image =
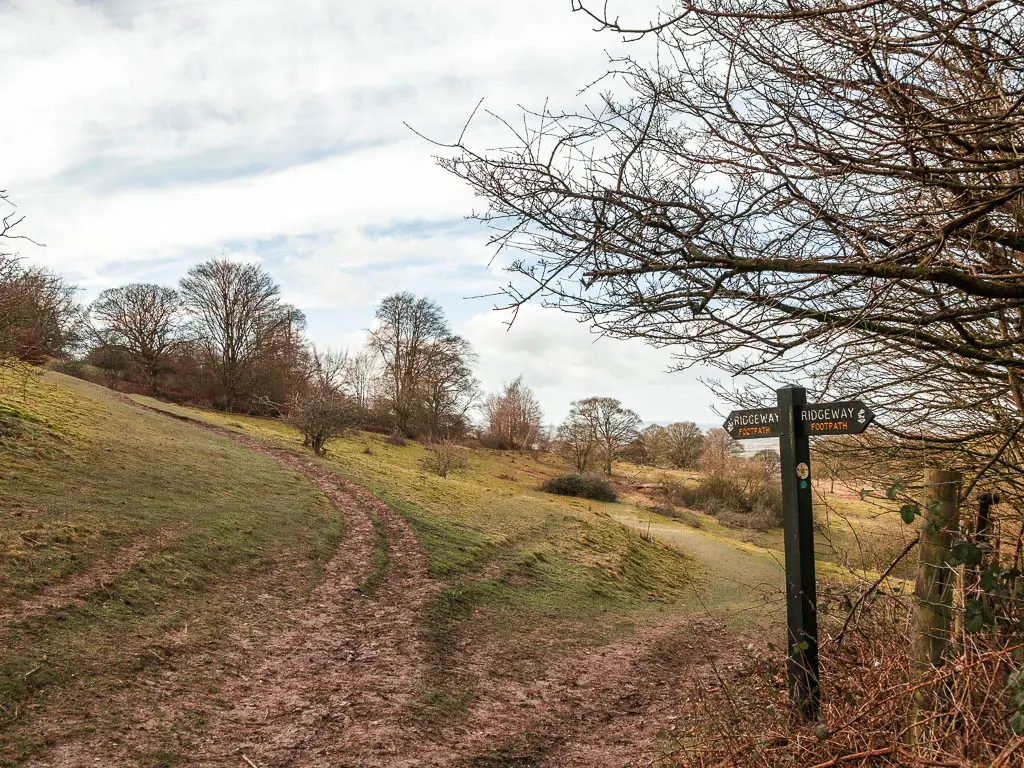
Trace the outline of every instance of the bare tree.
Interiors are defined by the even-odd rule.
[[[484,412],[487,423],[487,436],[492,446],[504,449],[524,450],[535,444],[540,438],[543,416],[540,405],[531,389],[519,377],[505,387],[501,394],[489,395],[484,404]]]
[[[153,284],[132,284],[103,291],[88,309],[93,333],[102,346],[115,347],[125,350],[144,373],[147,386],[151,393],[156,393],[157,377],[167,366],[174,348],[180,341],[181,304],[177,292],[172,289]]]
[[[39,365],[52,357],[63,357],[78,345],[82,338],[83,315],[75,296],[76,290],[57,275],[45,269],[25,266],[17,259],[9,255],[0,254],[0,359],[18,360]]]
[[[468,460],[464,451],[451,441],[443,441],[430,447],[427,455],[420,462],[422,469],[445,479],[451,472],[468,468]]]
[[[577,402],[573,404],[569,414],[557,430],[557,449],[580,473],[586,472],[590,467],[599,445],[597,435],[590,420],[580,413]]]
[[[606,6],[577,6],[613,32],[658,39],[659,66],[627,58],[611,68],[616,82],[593,108],[572,114],[545,111],[528,117],[512,149],[480,154],[464,144],[443,165],[490,202],[484,218],[499,231],[495,241],[524,255],[511,267],[517,278],[509,293],[512,307],[538,296],[584,316],[609,336],[642,338],[677,349],[680,366],[706,361],[735,374],[754,372],[777,383],[797,373],[823,398],[868,394],[894,444],[970,468],[1023,498],[1024,420],[1024,177],[1019,149],[1024,139],[1024,7],[1011,0],[966,5],[950,0],[909,0],[840,4],[764,0],[685,2],[659,23],[630,29]],[[722,392],[738,402],[762,401],[765,392]]]
[[[346,392],[353,400],[357,408],[364,413],[368,412],[372,406],[379,384],[380,372],[376,356],[370,351],[364,351],[349,360],[345,369],[344,388]]]
[[[319,350],[314,348],[311,352],[308,376],[311,386],[339,392],[345,391],[349,376],[349,369],[352,363],[347,351]]]
[[[639,416],[632,410],[623,408],[619,400],[608,397],[592,397],[574,402],[570,417],[588,424],[596,441],[596,446],[600,453],[605,474],[611,475],[613,462],[627,446],[636,439],[640,422]]]
[[[704,434],[702,438],[702,447],[700,463],[702,468],[713,474],[721,473],[733,457],[737,456],[742,452],[742,448],[738,441],[734,440],[727,431],[721,428],[713,428]]]
[[[464,425],[464,417],[476,396],[476,383],[470,368],[474,358],[469,343],[452,333],[439,306],[428,299],[416,297],[409,293],[397,293],[383,299],[376,311],[376,324],[369,337],[369,345],[379,356],[384,368],[383,387],[397,430],[408,436],[421,430],[431,437],[438,435],[449,437]]]
[[[281,301],[279,288],[272,278],[257,265],[237,263],[223,259],[214,259],[191,268],[181,283],[182,303],[191,316],[192,335],[202,345],[207,363],[213,370],[220,388],[220,402],[226,410],[233,410],[251,386],[255,369],[262,355],[278,344],[285,343],[289,350],[293,348],[298,337],[295,327],[303,319],[301,313]]]
[[[650,466],[662,466],[665,461],[666,446],[665,435],[665,427],[657,424],[652,424],[640,431],[625,455],[638,464]]]
[[[321,456],[328,441],[341,436],[358,425],[360,411],[355,401],[343,389],[349,359],[347,353],[312,349],[308,375],[304,386],[290,397],[285,420],[303,435],[304,445],[311,447],[317,456]]]
[[[676,422],[664,427],[664,457],[668,464],[679,469],[691,469],[697,466],[703,451],[702,431],[694,422]]]
[[[479,391],[478,384],[471,367],[477,359],[467,341],[458,336],[451,335],[426,345],[420,373],[415,389],[416,397],[415,409],[417,416],[416,421],[419,431],[431,439],[438,437],[448,440],[463,435],[468,425],[467,413],[477,400]]]

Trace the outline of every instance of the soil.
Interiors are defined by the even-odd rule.
[[[215,431],[274,457],[312,481],[345,518],[345,536],[308,602],[292,610],[286,628],[255,648],[239,649],[236,658],[221,662],[237,673],[219,678],[214,692],[167,684],[156,703],[137,687],[129,687],[123,695],[138,697],[138,723],[131,731],[104,735],[104,741],[64,739],[33,765],[57,766],[134,765],[164,722],[185,711],[203,713],[183,764],[192,766],[287,767],[350,767],[459,766],[465,768],[584,766],[592,768],[650,765],[693,683],[715,685],[721,671],[734,663],[741,639],[725,640],[726,632],[711,619],[676,618],[658,627],[639,627],[635,633],[605,646],[547,655],[529,675],[509,672],[520,660],[503,657],[507,651],[488,638],[463,637],[457,650],[443,654],[425,640],[423,630],[427,605],[442,585],[429,578],[426,556],[408,522],[375,497],[307,458],[198,421],[197,426]],[[432,682],[449,675],[469,679],[472,696],[465,709],[441,721],[422,715],[422,697]],[[365,589],[378,543],[375,520],[387,541],[387,563],[372,589]],[[130,560],[130,548],[118,562]]]

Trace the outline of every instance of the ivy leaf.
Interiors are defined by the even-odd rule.
[[[900,512],[901,517],[905,523],[909,525],[913,522],[920,511],[918,505],[906,504],[901,507]]]
[[[975,566],[981,564],[982,554],[979,548],[971,542],[963,541],[957,541],[951,546],[948,562],[953,565],[965,564],[969,566]]]
[[[930,512],[934,515],[938,514],[941,504],[938,500],[931,500],[927,506]]]
[[[1012,731],[1017,735],[1024,735],[1024,710],[1019,710],[1009,719],[1009,725]]]
[[[869,489],[861,489],[859,493],[860,493],[860,501],[864,501],[871,492]]]
[[[895,500],[898,494],[904,487],[901,482],[897,482],[890,486],[886,490],[886,497],[890,500]]]

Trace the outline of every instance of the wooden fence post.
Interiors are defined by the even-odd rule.
[[[912,657],[913,680],[918,683],[934,669],[943,666],[950,636],[952,597],[955,568],[948,563],[950,547],[959,529],[959,514],[958,493],[962,476],[959,472],[943,470],[927,470],[925,477],[926,503],[923,517],[925,522],[920,533],[919,562],[914,591],[915,600]],[[908,740],[912,745],[920,742],[924,723],[935,708],[937,693],[933,686],[923,686],[914,691]]]

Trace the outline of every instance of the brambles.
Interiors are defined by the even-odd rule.
[[[699,510],[717,517],[725,524],[753,528],[773,528],[780,524],[782,517],[781,487],[778,482],[778,472],[766,468],[770,463],[759,457],[744,459],[734,457],[717,467],[701,479],[666,485],[664,492],[667,501],[672,504]]]
[[[617,498],[611,484],[606,480],[598,476],[581,474],[566,474],[557,476],[546,481],[542,484],[541,489],[553,494],[586,498],[604,502],[614,502]]]

